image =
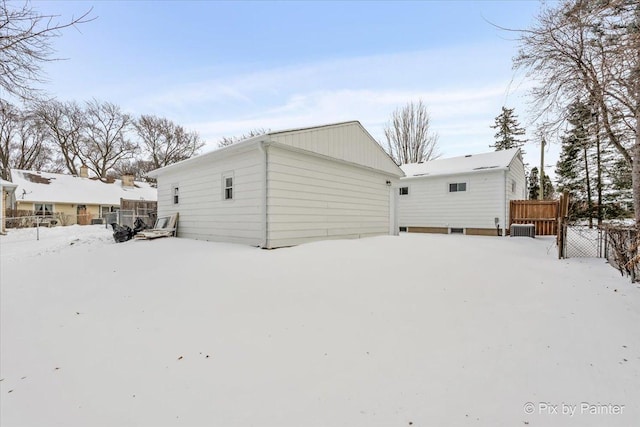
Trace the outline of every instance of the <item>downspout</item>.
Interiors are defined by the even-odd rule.
[[[263,192],[262,196],[263,196],[261,212],[262,218],[262,225],[263,241],[261,245],[261,248],[265,249],[269,248],[268,233],[268,209],[267,205],[268,201],[268,154],[265,146],[265,142],[263,139],[258,145],[259,150],[263,156],[262,168],[263,166]]]
[[[501,198],[502,200],[503,223],[502,230],[502,237],[506,237],[506,232],[507,226],[506,221],[508,216],[507,213],[507,205],[506,201],[507,197],[507,175],[508,169],[507,169],[503,171],[504,175],[503,184],[503,189]]]

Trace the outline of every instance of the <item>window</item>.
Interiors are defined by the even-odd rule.
[[[449,192],[461,192],[466,191],[466,183],[464,182],[460,183],[450,183],[449,186]]]
[[[53,205],[51,204],[43,204],[38,203],[34,204],[34,210],[36,215],[43,216],[52,216],[53,214]]]
[[[451,228],[450,231],[451,234],[464,234],[464,229],[462,228]]]
[[[233,176],[223,176],[224,194],[224,200],[232,200],[233,198]]]
[[[400,187],[399,190],[399,194],[402,195],[408,195],[409,193],[409,188],[407,187]]]
[[[515,180],[512,179],[511,182],[511,192],[514,193],[516,192],[516,184]]]
[[[179,204],[179,187],[175,186],[173,189],[173,204]]]

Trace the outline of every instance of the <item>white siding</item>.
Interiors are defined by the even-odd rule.
[[[188,166],[168,169],[158,175],[158,201],[159,217],[179,212],[178,236],[196,239],[256,245],[262,245],[264,236],[263,227],[264,210],[263,212],[264,160],[258,149],[254,146],[249,150],[218,158],[209,157],[206,162],[194,162]],[[233,173],[233,200],[224,200],[222,176],[228,173]],[[173,204],[173,186],[179,186],[179,204]]]
[[[500,227],[505,224],[505,213],[502,195],[504,190],[505,170],[501,171],[429,177],[400,179],[399,187],[409,187],[409,195],[399,195],[399,226],[466,228],[495,228],[494,218],[500,218]],[[449,192],[449,183],[466,182],[468,190],[461,192]]]
[[[521,157],[518,155],[511,162],[507,176],[507,186],[506,193],[507,207],[510,200],[523,200],[527,198],[526,193],[527,192],[524,165]],[[511,184],[512,179],[516,185],[515,191],[511,191]]]
[[[269,134],[270,140],[279,143],[353,163],[366,166],[399,176],[403,174],[387,154],[362,126],[359,122],[349,122],[340,124]]]
[[[386,174],[296,151],[270,146],[268,150],[268,225],[269,247],[289,246],[310,241],[343,238],[352,238],[385,234],[389,234],[390,191],[396,191],[386,184],[387,179],[397,188],[398,179]]]

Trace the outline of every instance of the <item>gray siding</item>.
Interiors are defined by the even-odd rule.
[[[409,187],[409,194],[399,196],[399,220],[400,226],[465,228],[495,228],[494,217],[500,218],[500,225],[504,226],[505,214],[502,195],[504,190],[505,171],[501,171],[442,176],[401,179],[400,187]],[[448,189],[448,184],[458,182],[467,182],[467,191],[450,193]]]
[[[339,124],[285,132],[275,133],[269,135],[271,141],[314,152],[319,154],[357,164],[393,174],[397,176],[403,176],[402,172],[388,155],[361,125],[358,121]]]
[[[262,155],[255,146],[248,150],[219,158],[209,157],[205,162],[194,162],[185,167],[168,169],[158,177],[158,203],[160,216],[179,212],[178,236],[196,239],[248,244],[257,246],[263,243],[263,199],[264,173]],[[227,173],[232,173],[234,180],[233,190],[234,196],[232,200],[224,200],[222,176]],[[179,205],[173,204],[172,191],[175,184],[179,187]]]
[[[272,146],[268,148],[268,230],[270,247],[290,246],[301,243],[319,240],[360,237],[389,234],[389,194],[392,189],[385,183],[388,179],[397,187],[398,179],[386,174],[300,152]]]
[[[512,159],[508,170],[503,170],[423,177],[400,179],[400,187],[409,187],[409,194],[399,196],[399,226],[495,229],[494,218],[499,217],[499,224],[502,229],[508,226],[510,200],[520,200],[526,198],[526,182],[521,154]],[[452,193],[448,192],[448,183],[467,182],[467,191]],[[514,182],[515,188],[511,187]]]

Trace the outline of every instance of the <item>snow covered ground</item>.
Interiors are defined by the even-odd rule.
[[[518,426],[636,426],[640,419],[640,289],[599,259],[557,260],[553,238],[498,238],[455,235],[408,235],[316,243],[269,251],[243,246],[172,238],[116,244],[103,226],[42,228],[39,242],[34,229],[10,230],[8,236],[0,236],[0,424],[4,426]]]

